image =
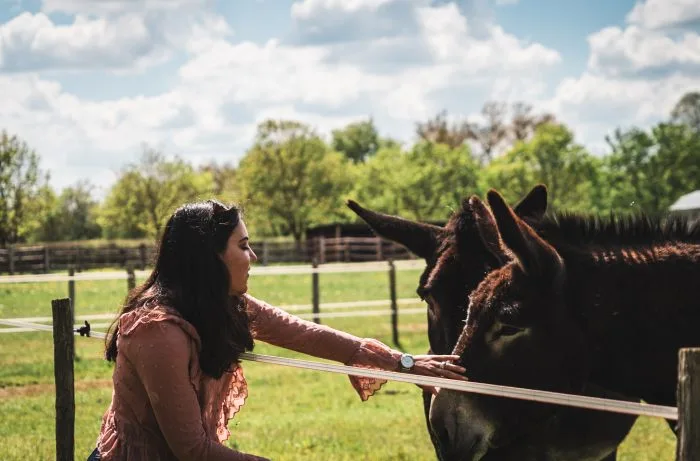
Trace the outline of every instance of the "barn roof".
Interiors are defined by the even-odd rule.
[[[700,190],[696,190],[682,196],[674,203],[670,206],[670,210],[673,211],[696,210],[700,210]]]

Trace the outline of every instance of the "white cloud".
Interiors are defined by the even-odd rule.
[[[452,2],[436,4],[427,0],[306,0],[291,7],[296,25],[307,32],[286,43],[274,38],[261,43],[237,39],[226,20],[209,10],[209,0],[129,0],[97,2],[89,0],[44,0],[43,13],[24,14],[3,25],[2,35],[13,38],[0,44],[0,64],[27,72],[0,76],[0,94],[9,95],[0,107],[0,125],[30,141],[51,168],[61,168],[56,184],[72,183],[71,175],[91,171],[90,176],[108,185],[117,167],[137,157],[143,141],[196,163],[211,158],[234,161],[251,145],[257,122],[267,118],[293,118],[312,124],[322,133],[371,115],[383,134],[407,140],[413,137],[414,122],[431,117],[444,107],[459,107],[461,117],[478,111],[486,99],[533,102],[537,111],[549,109],[574,128],[577,138],[592,146],[600,145],[605,133],[620,125],[651,123],[666,114],[677,100],[697,80],[691,72],[700,61],[698,36],[690,31],[679,38],[636,23],[625,28],[607,28],[589,36],[589,66],[581,75],[571,76],[555,87],[547,84],[547,71],[566,62],[558,51],[539,43],[524,42],[487,18],[467,14]],[[94,102],[68,92],[45,74],[34,75],[28,69],[84,69],[90,65],[111,68],[147,67],[177,49],[188,54],[165,93],[149,97],[138,96]],[[56,25],[48,13],[81,14],[71,25]],[[650,80],[648,73],[663,71]]]
[[[298,19],[308,19],[314,17],[322,16],[329,12],[334,12],[353,13],[362,11],[367,12],[374,12],[382,6],[398,1],[399,0],[303,0],[292,5],[291,12],[293,18]]]
[[[628,22],[640,25],[647,28],[659,28],[681,26],[696,23],[700,20],[700,3],[696,0],[647,0],[637,2],[634,7],[628,14],[626,18]]]
[[[588,64],[591,71],[617,76],[637,73],[647,70],[670,69],[694,69],[700,73],[700,35],[688,32],[676,39],[657,31],[652,31],[635,26],[630,26],[623,30],[617,27],[609,27],[591,35],[588,39],[591,50]]]
[[[634,126],[645,128],[667,118],[674,105],[687,91],[698,91],[700,72],[700,34],[690,29],[683,31],[683,27],[700,19],[700,3],[695,1],[677,0],[649,0],[636,4],[627,16],[629,25],[624,28],[607,27],[588,36],[590,52],[586,70],[578,77],[567,78],[560,82],[553,98],[543,104],[575,129],[578,138],[590,146],[600,146],[604,136],[618,127],[627,128]]]
[[[86,70],[105,69],[115,71],[138,71],[165,62],[183,48],[185,43],[195,46],[206,47],[206,39],[230,36],[232,32],[224,19],[210,11],[211,0],[45,0],[41,11],[34,14],[25,11],[0,26],[0,70],[16,72],[51,70]],[[57,24],[51,19],[53,13],[62,13],[74,17],[71,24]]]
[[[155,36],[143,16],[133,15],[124,15],[109,21],[103,18],[92,19],[78,15],[71,25],[56,25],[43,13],[32,14],[25,11],[0,27],[0,69],[8,71],[26,71],[47,69],[136,68],[160,61],[167,57],[162,38]]]
[[[529,69],[556,64],[561,60],[557,50],[549,49],[540,44],[524,44],[512,35],[506,33],[499,25],[486,25],[487,36],[483,38],[476,38],[470,35],[469,25],[466,18],[461,14],[454,2],[443,6],[428,8],[419,8],[417,14],[424,40],[428,43],[434,55],[439,62],[448,62],[460,67],[462,72],[474,74],[496,69],[510,70]]]
[[[196,162],[211,158],[236,160],[252,142],[257,122],[267,118],[294,118],[310,123],[322,133],[371,115],[385,135],[412,138],[414,122],[434,115],[446,100],[454,99],[454,90],[501,94],[517,93],[540,94],[543,85],[534,83],[539,72],[560,60],[558,53],[539,44],[524,43],[492,23],[477,30],[454,5],[427,7],[428,0],[340,1],[308,1],[295,5],[296,20],[322,24],[326,15],[338,18],[363,18],[379,33],[361,36],[355,59],[347,59],[347,44],[282,43],[274,38],[263,43],[236,40],[226,20],[201,7],[206,1],[182,0],[176,3],[189,13],[169,9],[172,2],[136,1],[95,2],[86,0],[45,0],[42,13],[21,15],[3,26],[13,40],[3,43],[3,65],[28,72],[0,76],[0,94],[13,96],[0,109],[0,125],[30,141],[51,168],[62,168],[54,183],[60,186],[70,183],[70,172],[91,170],[107,184],[118,166],[136,158],[144,142]],[[138,59],[147,60],[166,55],[177,45],[190,56],[180,68],[169,91],[152,97],[137,96],[105,101],[90,101],[65,91],[60,84],[27,71],[31,69],[83,69],[88,66],[127,67]],[[71,25],[56,25],[47,14],[55,12],[82,14]],[[358,53],[363,47],[378,44],[378,53]],[[378,25],[397,20],[385,28]]]
[[[84,14],[100,15],[119,15],[130,12],[159,11],[183,11],[183,9],[188,9],[197,8],[205,6],[209,7],[213,4],[213,0],[43,0],[41,10],[46,13]]]

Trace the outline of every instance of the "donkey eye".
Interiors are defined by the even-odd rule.
[[[498,338],[499,337],[508,336],[512,336],[517,334],[523,331],[524,329],[523,327],[515,326],[516,325],[503,324],[499,329],[497,333]]]

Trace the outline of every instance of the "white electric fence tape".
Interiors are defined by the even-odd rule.
[[[249,353],[243,353],[240,358],[250,361],[357,376],[375,378],[467,392],[546,403],[550,403],[581,408],[614,412],[627,414],[651,416],[674,420],[678,420],[678,412],[676,407],[672,407],[633,402],[623,401],[537,390],[425,376],[341,365]],[[8,325],[47,331],[54,331],[52,326],[2,319],[0,323]],[[105,339],[106,334],[99,332],[91,331],[90,337]]]

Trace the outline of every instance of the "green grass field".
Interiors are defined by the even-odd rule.
[[[345,376],[264,364],[245,362],[244,367],[249,385],[249,398],[243,410],[229,424],[231,446],[277,460],[434,460],[433,450],[425,428],[419,388],[410,384],[389,383],[369,401],[362,403]],[[0,460],[55,459],[54,419],[53,358],[51,333],[0,333]],[[85,459],[94,446],[102,415],[111,399],[111,366],[102,359],[102,340],[76,337],[76,459]],[[50,300],[67,296],[67,283],[0,284],[0,318],[50,316]],[[674,460],[675,438],[664,421],[641,417],[620,449],[619,459],[630,461]],[[389,299],[387,273],[351,273],[347,274],[320,274],[321,302]],[[287,276],[252,276],[250,293],[276,305],[311,303],[311,275]],[[126,281],[76,281],[76,314],[116,312],[126,293]],[[388,312],[386,316],[324,319],[323,323],[365,337],[374,337],[391,345],[391,331]],[[400,338],[405,351],[423,354],[427,348],[425,314],[399,315]],[[419,270],[397,272],[397,292],[399,297],[414,297]],[[259,342],[254,352],[301,358],[309,358]],[[378,307],[358,307],[359,310],[374,310]]]

